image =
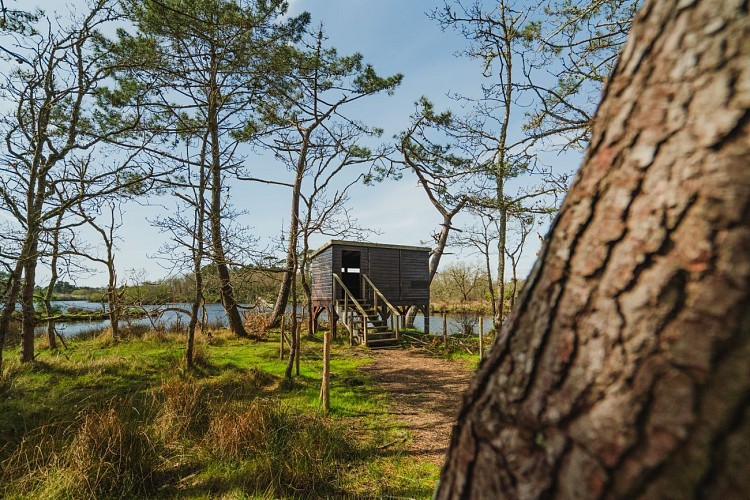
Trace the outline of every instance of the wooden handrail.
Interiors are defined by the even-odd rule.
[[[400,338],[399,325],[399,319],[398,319],[401,315],[400,313],[386,298],[374,284],[363,272],[361,275],[371,287],[375,294],[374,299],[375,308],[377,309],[377,301],[378,297],[385,303],[386,307],[390,310],[393,315],[395,320],[395,324],[394,333],[396,334],[396,338],[399,339]]]
[[[366,281],[377,295],[395,315],[399,316],[401,315],[398,311],[385,297],[380,291],[365,274],[360,274]]]
[[[337,274],[333,273],[333,277],[339,284],[342,288],[345,293],[351,300],[355,306],[362,314],[366,316],[367,314],[360,304],[356,298],[350,291],[346,286],[341,279]]]

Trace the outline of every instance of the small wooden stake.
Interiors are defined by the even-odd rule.
[[[297,328],[295,333],[296,337],[295,366],[295,372],[298,377],[300,374],[300,368],[301,346],[301,330],[300,326],[303,319],[304,321],[304,315],[297,324]]]
[[[323,370],[320,397],[321,405],[324,412],[328,413],[330,409],[329,391],[330,371],[330,347],[332,335],[331,328],[324,333],[323,356]]]
[[[483,326],[483,317],[479,315],[479,356],[481,360],[484,356],[484,347]]]
[[[442,314],[443,324],[443,341],[446,345],[448,340],[447,333],[447,314],[444,310]]]

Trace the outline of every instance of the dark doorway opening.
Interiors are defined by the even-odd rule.
[[[356,251],[342,250],[342,261],[341,276],[342,280],[351,293],[358,299],[361,299],[361,270],[360,266],[361,262],[361,251]]]

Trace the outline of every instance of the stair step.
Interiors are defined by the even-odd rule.
[[[394,339],[395,341],[396,337],[392,331],[387,331],[373,332],[368,332],[368,342],[372,340]]]
[[[367,347],[373,349],[390,347],[397,346],[400,342],[394,337],[390,338],[378,339],[372,339],[368,338]]]

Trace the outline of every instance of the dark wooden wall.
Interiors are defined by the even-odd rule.
[[[332,272],[341,273],[342,250],[360,251],[360,272],[366,275],[394,306],[419,305],[427,305],[429,301],[429,251],[381,247],[354,246],[335,244],[315,256],[311,265],[313,288],[313,300],[316,305],[324,306],[330,303],[332,296]]]
[[[429,304],[429,253],[422,251],[400,250],[400,266],[401,300],[405,305],[410,304]]]
[[[318,306],[326,306],[331,303],[333,278],[332,277],[332,258],[333,248],[329,247],[313,258],[310,265],[312,286],[312,293],[313,305]]]

